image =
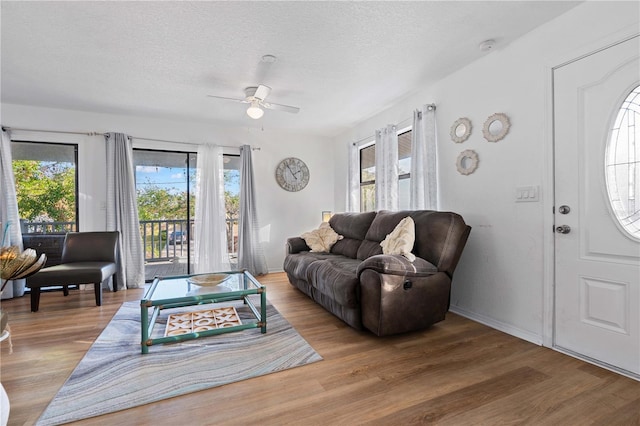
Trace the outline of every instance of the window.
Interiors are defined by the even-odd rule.
[[[360,149],[360,211],[364,212],[375,210],[375,144]]]
[[[375,202],[375,144],[360,148],[360,211],[373,211],[376,209]],[[399,186],[398,191],[399,209],[409,209],[410,203],[409,197],[412,142],[412,131],[410,130],[398,134],[398,150]]]
[[[78,227],[77,156],[77,145],[73,144],[49,143],[44,143],[24,141],[13,141],[11,144],[18,205],[22,233],[61,233],[77,231]]]
[[[630,93],[621,105],[611,130],[605,154],[605,173],[608,196],[615,216],[622,228],[631,236],[640,239],[640,148],[638,144],[640,140],[640,85]]]
[[[412,142],[412,131],[410,130],[398,135],[398,154],[399,176],[399,189],[398,193],[399,209],[402,210],[408,210],[410,207],[410,178],[411,164]]]

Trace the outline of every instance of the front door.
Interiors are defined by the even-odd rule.
[[[555,294],[554,347],[619,371],[640,378],[640,89],[639,36],[553,69],[555,182]]]

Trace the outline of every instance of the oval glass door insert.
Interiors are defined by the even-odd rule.
[[[624,231],[635,239],[640,239],[640,86],[637,86],[627,97],[623,102],[618,112],[610,132],[605,154],[605,173],[608,196],[614,215]]]

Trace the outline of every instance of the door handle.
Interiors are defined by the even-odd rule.
[[[563,225],[556,227],[556,229],[555,229],[557,233],[566,234],[570,233],[571,231],[571,230],[570,226],[566,225]]]

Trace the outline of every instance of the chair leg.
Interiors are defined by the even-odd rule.
[[[63,294],[64,296],[68,296],[69,294],[69,286],[65,285],[64,287],[63,285]]]
[[[99,283],[94,283],[94,289],[96,304],[97,306],[101,306],[102,302],[102,282],[97,282]]]
[[[118,291],[117,280],[117,274],[115,274],[112,276],[113,278],[112,282],[113,286],[113,291],[116,292]]]
[[[38,287],[32,287],[30,292],[31,310],[33,312],[37,312],[39,308],[40,292],[40,288]]]

